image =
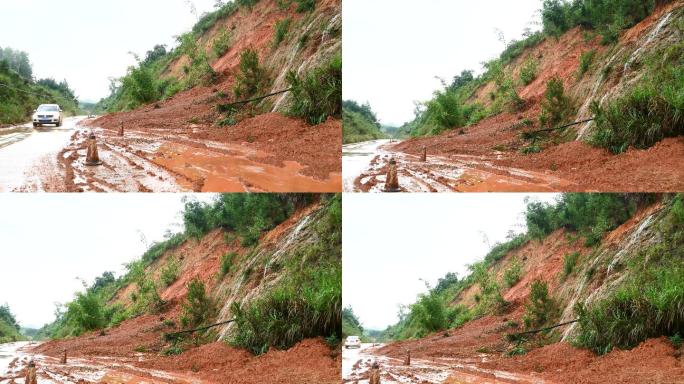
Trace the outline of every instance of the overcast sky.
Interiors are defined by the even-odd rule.
[[[72,300],[75,292],[83,288],[76,277],[84,279],[90,284],[105,271],[123,272],[123,264],[139,258],[147,248],[141,239],[143,234],[149,244],[163,239],[166,231],[179,232],[182,228],[183,196],[208,201],[214,198],[213,194],[192,195],[174,194],[2,194],[0,204],[0,305],[7,303],[22,326],[39,327],[54,320],[54,302],[63,303]]]
[[[126,73],[127,67],[135,62],[129,52],[134,52],[142,56],[156,44],[175,44],[174,36],[190,30],[197,20],[193,14],[188,0],[1,0],[0,5],[0,47],[9,47],[27,52],[34,68],[34,75],[39,78],[51,77],[59,80],[66,79],[81,100],[96,101],[109,94],[109,77],[120,77]],[[212,10],[215,0],[192,0],[198,14]]]
[[[526,196],[542,201],[553,202],[559,195],[549,194],[526,195],[522,194],[470,194],[345,194],[343,208],[343,306],[351,305],[366,329],[383,329],[398,321],[397,313],[400,303],[405,305],[414,303],[418,294],[426,291],[425,284],[419,279],[424,279],[434,286],[438,279],[453,271],[463,278],[467,273],[467,265],[482,260],[493,244],[505,240],[510,229],[518,233],[525,231],[524,214]]]
[[[481,71],[481,63],[499,55],[505,46],[499,39],[497,29],[501,30],[507,41],[520,38],[526,27],[538,30],[539,26],[530,23],[539,21],[537,10],[541,8],[542,0],[481,0],[475,1],[450,0],[343,0],[343,50],[344,68],[343,97],[361,102],[369,102],[383,124],[399,125],[413,119],[414,101],[424,101],[430,99],[433,92],[441,86],[435,75],[449,80],[466,69]]]

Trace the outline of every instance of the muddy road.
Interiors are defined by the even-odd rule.
[[[153,384],[170,383],[193,383],[201,384],[206,382],[190,375],[184,375],[157,370],[135,367],[132,362],[141,361],[142,357],[128,359],[107,357],[83,358],[69,358],[67,364],[63,364],[56,358],[33,353],[31,349],[36,347],[39,343],[23,342],[0,344],[0,384],[23,384],[28,364],[32,359],[35,363],[37,368],[38,382],[43,384],[119,383],[134,384],[149,383]]]
[[[479,384],[528,383],[553,384],[533,375],[522,375],[503,371],[479,368],[477,364],[486,360],[485,354],[471,359],[461,359],[438,357],[427,359],[412,358],[410,366],[406,366],[403,360],[381,355],[378,350],[384,345],[363,344],[361,349],[343,351],[343,383],[355,383],[364,384],[368,383],[368,376],[373,362],[377,362],[380,368],[382,383],[392,384],[407,383],[430,383],[439,384],[443,383],[452,384],[470,383]]]
[[[437,156],[428,154],[426,163],[418,156],[394,150],[394,144],[386,140],[374,141],[343,146],[343,171],[345,192],[382,192],[385,186],[387,165],[391,157],[397,161],[400,186],[403,192],[524,192],[528,191],[547,192],[571,189],[572,183],[549,174],[496,165],[497,157],[463,155]]]
[[[126,129],[122,136],[119,131],[92,126],[92,121],[81,118],[68,118],[60,129],[50,127],[34,129],[29,126],[6,128],[0,131],[0,191],[33,192],[37,191],[58,192],[303,192],[337,192],[342,188],[339,175],[332,175],[326,180],[302,174],[303,166],[294,161],[285,161],[278,165],[268,160],[270,154],[245,143],[229,143],[195,138],[193,126],[173,131],[166,128]],[[102,164],[94,167],[86,165],[88,139],[91,133],[96,134],[99,156]]]

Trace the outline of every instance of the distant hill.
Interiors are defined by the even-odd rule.
[[[361,105],[354,101],[343,101],[343,139],[345,144],[360,142],[385,138],[388,136],[381,131],[381,126],[376,117],[369,104],[365,104]]]

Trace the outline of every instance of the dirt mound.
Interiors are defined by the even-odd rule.
[[[535,372],[545,378],[556,382],[593,383],[682,383],[681,379],[684,375],[684,366],[681,358],[675,357],[675,350],[671,343],[665,338],[648,340],[632,350],[628,351],[616,350],[604,356],[597,356],[587,350],[579,349],[565,343],[557,343],[534,350],[524,356],[512,358],[504,358],[482,363],[483,368],[506,370],[516,372]]]
[[[141,362],[139,366],[167,371],[186,372],[191,371],[201,378],[216,383],[231,383],[240,384],[263,383],[267,374],[269,383],[338,383],[341,375],[341,361],[337,358],[332,358],[330,349],[322,339],[309,339],[298,344],[289,350],[283,351],[272,350],[262,356],[256,357],[243,350],[235,349],[222,342],[218,342],[202,346],[173,357],[159,357]]]

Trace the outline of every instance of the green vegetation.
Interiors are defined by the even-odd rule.
[[[520,80],[523,85],[528,85],[532,83],[537,77],[538,65],[534,59],[531,58],[527,60],[520,73]]]
[[[360,142],[381,139],[387,137],[380,130],[381,126],[375,114],[368,103],[360,105],[354,101],[343,101],[342,109],[343,131],[343,140],[344,144]]]
[[[545,0],[543,4],[542,18],[544,33],[553,36],[559,36],[575,26],[581,26],[586,29],[595,30],[603,36],[603,44],[616,42],[621,31],[634,25],[648,16],[655,8],[656,0],[577,0],[573,1],[551,0]],[[667,0],[659,3],[668,2]]]
[[[299,250],[299,254],[285,265],[282,279],[276,286],[252,302],[233,305],[232,311],[236,319],[237,330],[231,342],[234,345],[247,349],[257,354],[265,353],[270,346],[280,349],[286,349],[305,338],[322,336],[330,340],[341,340],[342,309],[341,296],[342,281],[341,258],[341,195],[336,195],[328,199],[324,213],[316,228],[318,240]],[[307,263],[301,263],[302,258],[306,259]]]
[[[342,113],[342,57],[338,54],[322,66],[307,73],[301,78],[292,70],[287,75],[287,80],[290,86],[292,100],[288,114],[295,117],[304,118],[310,124],[315,125],[325,122],[328,117],[340,118]]]
[[[574,114],[572,102],[565,94],[563,81],[558,78],[553,78],[548,81],[544,99],[542,102],[541,107],[542,111],[539,119],[542,127],[548,127],[553,128],[567,121],[570,116]]]
[[[508,267],[504,272],[504,282],[507,288],[510,288],[516,285],[520,280],[522,273],[522,265],[517,258],[513,258],[510,263]]]
[[[231,35],[229,31],[224,27],[222,27],[217,36],[214,40],[212,44],[212,50],[214,57],[219,58],[223,56],[231,47]]]
[[[177,280],[179,273],[180,265],[178,261],[175,257],[171,257],[167,262],[163,268],[161,269],[161,273],[160,278],[161,282],[165,287],[170,285]]]
[[[575,267],[580,254],[579,252],[574,252],[564,256],[564,263],[563,274],[564,278],[565,278],[571,275],[574,270]]]
[[[183,327],[197,328],[203,325],[207,325],[216,315],[217,310],[216,303],[207,295],[204,283],[196,277],[188,283],[187,288],[188,292],[185,301],[181,304],[182,312],[180,320]]]
[[[539,328],[548,325],[559,316],[559,306],[549,295],[547,283],[536,279],[532,284],[529,298],[529,302],[525,306],[525,313],[523,317],[523,321],[527,329]]]
[[[0,124],[9,124],[22,123],[28,121],[35,108],[42,104],[59,104],[66,115],[74,115],[80,112],[77,99],[66,80],[58,83],[52,78],[34,80],[31,64],[27,53],[8,48],[0,49]]]
[[[681,42],[667,46],[644,59],[643,76],[625,93],[601,106],[596,102],[592,104],[592,111],[595,116],[595,129],[589,141],[593,145],[606,148],[615,154],[625,152],[630,146],[640,149],[648,148],[664,138],[684,135],[684,46]]]
[[[596,52],[595,50],[588,50],[590,51],[583,52],[580,56],[580,63],[578,73],[578,77],[581,77],[588,71],[592,64],[595,56]]]
[[[21,329],[14,316],[11,312],[9,307],[6,303],[5,305],[0,306],[0,344],[10,342],[19,341],[24,339],[20,331]]]
[[[237,253],[233,252],[231,252],[224,254],[221,258],[221,262],[220,267],[219,276],[221,279],[223,278],[229,273],[234,260],[237,256]]]
[[[657,229],[663,238],[659,242],[652,244],[630,263],[627,277],[623,283],[606,297],[587,305],[579,304],[575,308],[580,320],[580,330],[577,340],[578,344],[600,354],[609,353],[613,348],[630,349],[649,338],[664,336],[676,337],[684,326],[684,249],[684,196],[679,194],[669,202],[667,212]]]
[[[292,19],[290,18],[286,18],[276,22],[275,27],[275,31],[273,45],[274,48],[277,48],[287,35],[289,31]]]
[[[353,311],[352,307],[345,307],[342,312],[342,338],[345,338],[349,336],[360,336],[364,335],[364,330],[359,320]]]
[[[258,54],[254,49],[246,49],[241,54],[240,58],[239,73],[236,74],[236,82],[233,91],[237,99],[247,99],[254,96],[260,95],[266,88],[270,82],[265,69],[260,66]]]

